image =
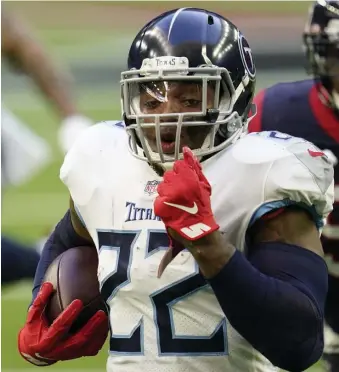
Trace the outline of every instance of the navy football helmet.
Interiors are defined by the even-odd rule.
[[[180,136],[182,128],[188,126],[197,128],[209,126],[206,137],[201,147],[193,150],[200,159],[223,149],[240,137],[247,129],[248,114],[251,108],[255,89],[256,71],[249,45],[246,39],[235,25],[220,15],[206,10],[194,8],[182,8],[169,11],[157,17],[144,26],[132,42],[128,57],[128,70],[121,73],[121,86],[122,112],[130,138],[130,149],[135,156],[151,163],[165,163],[172,162],[182,157],[180,150]],[[201,109],[194,111],[144,114],[140,107],[140,93],[142,89],[148,90],[158,101],[166,99],[159,86],[178,81],[183,83],[196,82],[201,85]],[[165,154],[162,150],[160,128],[176,126],[175,149],[173,154]],[[152,151],[144,134],[144,128],[153,128],[156,134],[157,152]],[[207,105],[207,88],[212,84],[214,88],[213,107]]]
[[[327,101],[336,108],[333,99],[333,77],[339,77],[339,1],[334,1],[318,0],[311,6],[309,18],[306,24],[305,30],[303,34],[303,44],[309,64],[308,72],[321,82],[327,92],[322,92]]]

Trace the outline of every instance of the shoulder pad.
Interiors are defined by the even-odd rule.
[[[107,167],[106,158],[112,162],[118,158],[118,151],[119,145],[123,142],[123,138],[127,140],[127,134],[124,128],[124,124],[120,121],[108,121],[96,124],[85,130],[77,139],[74,144],[66,155],[60,170],[60,178],[68,188],[76,205],[81,205],[87,202],[95,189],[96,175],[105,167]],[[101,172],[102,175],[107,172]]]
[[[264,186],[262,192],[263,198],[261,207],[255,212],[253,220],[259,219],[262,214],[275,209],[293,205],[297,205],[307,210],[313,217],[318,228],[323,227],[323,221],[333,209],[334,189],[334,173],[333,164],[323,151],[319,149],[313,144],[303,139],[275,131],[267,131],[265,132],[248,134],[246,142],[237,149],[237,155],[248,163],[257,164],[267,164],[268,169]]]
[[[302,139],[294,138],[293,141],[288,142],[286,146],[286,158],[276,159],[271,168],[267,183],[267,190],[269,194],[273,190],[272,197],[277,198],[287,201],[286,205],[295,204],[306,207],[312,215],[317,216],[316,221],[318,227],[322,227],[323,221],[331,211],[333,207],[334,197],[334,169],[332,163],[325,153],[311,143]]]
[[[293,155],[305,166],[312,176],[323,194],[329,188],[334,176],[334,171],[332,162],[325,153],[318,148],[312,143],[302,138],[294,137],[287,134],[276,131],[267,131],[263,132],[249,134],[252,136],[257,136],[266,138],[270,141],[272,141],[287,151],[287,155]]]

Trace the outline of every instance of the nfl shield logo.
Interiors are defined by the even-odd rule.
[[[156,180],[152,180],[154,181],[148,181],[146,184],[144,191],[146,193],[149,195],[151,195],[157,191],[157,187],[160,182]]]

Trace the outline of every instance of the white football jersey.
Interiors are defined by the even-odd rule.
[[[121,122],[104,122],[89,128],[77,141],[66,157],[61,170],[61,178],[68,188],[76,206],[79,215],[92,237],[97,247],[99,256],[98,276],[102,293],[110,308],[110,323],[111,337],[107,371],[112,372],[244,372],[277,371],[275,367],[238,334],[225,317],[211,288],[199,273],[197,264],[188,251],[181,252],[168,266],[159,280],[157,276],[158,266],[168,245],[168,238],[162,221],[154,214],[153,203],[157,195],[156,188],[161,179],[147,163],[133,157],[128,148],[128,137]],[[320,229],[323,220],[332,209],[333,195],[333,170],[330,163],[311,143],[276,132],[264,132],[245,136],[229,148],[213,156],[202,164],[204,173],[212,186],[212,208],[220,229],[239,250],[246,251],[246,231],[252,223],[270,210],[293,204],[301,205],[311,212]]]

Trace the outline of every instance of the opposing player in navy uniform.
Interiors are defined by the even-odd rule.
[[[249,132],[276,130],[307,139],[315,144],[325,152],[335,167],[335,199],[333,212],[329,216],[322,232],[322,242],[329,271],[329,289],[326,306],[325,358],[330,362],[332,372],[339,372],[339,166],[338,162],[339,156],[339,1],[318,1],[312,7],[303,37],[303,41],[313,79],[277,84],[260,92],[255,98],[257,109],[257,114],[249,125]]]
[[[110,344],[107,371],[116,372],[160,372],[209,371],[214,372],[277,371],[278,367],[293,371],[303,371],[320,358],[323,350],[323,316],[328,274],[320,241],[320,231],[333,203],[333,167],[324,153],[308,141],[275,131],[246,135],[248,116],[254,93],[256,72],[247,40],[235,25],[218,14],[202,9],[183,8],[167,12],[150,21],[138,34],[132,43],[128,58],[128,70],[122,73],[121,88],[123,121],[110,121],[97,124],[85,132],[66,155],[60,174],[71,195],[71,206],[52,234],[43,251],[33,290],[34,299],[25,324],[19,334],[19,351],[25,359],[38,366],[97,353],[105,339],[106,315],[99,311],[76,335],[68,336],[67,330],[82,308],[81,301],[74,301],[50,326],[45,320],[44,309],[53,290],[51,283],[41,284],[46,268],[57,255],[74,246],[93,244],[99,255],[98,276],[102,295],[109,306]]]

